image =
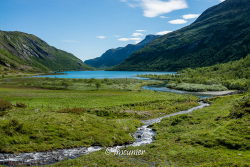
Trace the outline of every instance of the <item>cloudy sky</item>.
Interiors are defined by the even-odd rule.
[[[21,31],[36,35],[44,40],[51,45],[72,53],[81,59],[84,60],[100,56],[104,52],[108,49],[123,46],[130,43],[134,44],[139,42],[148,34],[155,34],[162,35],[191,24],[204,10],[223,1],[224,0],[1,0],[0,11],[1,11],[0,20],[0,30],[13,31]]]

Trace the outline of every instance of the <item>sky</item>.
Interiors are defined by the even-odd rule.
[[[89,59],[101,56],[108,49],[125,46],[128,44],[134,44],[139,42],[149,34],[154,34],[163,35],[181,28],[190,24],[204,11],[208,8],[221,2],[224,0],[1,0],[0,9],[0,30],[9,31],[20,31],[35,35],[47,42],[49,44],[65,51],[72,53],[83,61]]]

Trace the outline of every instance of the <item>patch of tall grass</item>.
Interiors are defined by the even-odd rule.
[[[167,87],[174,89],[190,91],[196,92],[211,91],[224,91],[229,90],[226,87],[220,84],[214,84],[210,85],[200,84],[184,83],[170,83],[166,85],[168,86]]]

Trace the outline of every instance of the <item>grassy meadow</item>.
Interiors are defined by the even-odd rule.
[[[190,108],[197,105],[195,97],[141,90],[141,85],[159,83],[152,81],[134,80],[130,79],[112,80],[107,79],[99,80],[90,79],[86,80],[76,79],[26,78],[6,78],[1,80],[0,85],[0,95],[1,99],[0,104],[0,116],[0,135],[2,139],[0,142],[0,152],[12,153],[50,150],[60,148],[68,148],[80,146],[112,146],[131,142],[134,140],[131,135],[141,124],[140,120],[152,118],[174,112]]]
[[[189,91],[193,92],[197,92],[214,91],[224,91],[228,90],[225,86],[218,84],[206,85],[202,84],[186,83],[168,83],[167,85],[168,87],[173,89]]]
[[[106,147],[130,143],[135,139],[131,136],[141,124],[141,120],[149,119],[184,110],[198,105],[196,96],[142,90],[140,86],[147,85],[161,84],[165,81],[156,81],[125,79],[66,79],[44,78],[15,78],[1,78],[0,85],[0,152],[13,153],[54,150],[60,148],[69,148],[81,146],[102,146]],[[106,155],[104,150],[85,155],[75,159],[62,161],[48,166],[52,167],[85,166],[117,166],[121,167],[136,166],[160,166],[164,167],[168,166],[189,167],[198,166],[202,167],[219,166],[225,167],[232,166],[246,167],[250,165],[249,120],[249,92],[246,93],[209,99],[211,106],[196,111],[186,115],[181,115],[165,119],[161,122],[152,126],[157,133],[155,140],[152,144],[136,147],[136,149],[145,150],[145,154],[138,156],[130,156]],[[133,146],[125,149],[135,149]]]
[[[104,151],[98,152],[81,157],[77,159],[64,161],[48,166],[53,167],[74,166],[79,167],[83,165],[91,167],[98,166],[117,166],[121,167],[132,166],[151,166],[168,167],[172,166],[185,167],[192,167],[196,166],[203,167],[245,167],[250,166],[250,152],[249,133],[250,120],[249,109],[250,100],[249,95],[235,95],[215,98],[210,100],[212,104],[210,107],[204,108],[187,115],[181,115],[165,119],[160,123],[153,125],[153,129],[157,131],[157,135],[155,140],[152,144],[138,147],[136,148],[147,151],[144,155],[139,156],[125,156],[105,155]],[[126,148],[130,150],[134,148]]]

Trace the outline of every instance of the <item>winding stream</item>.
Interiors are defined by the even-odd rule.
[[[102,147],[95,146],[97,147],[82,147],[66,149],[59,149],[51,151],[43,152],[24,153],[16,154],[10,154],[0,153],[0,164],[3,165],[11,166],[22,165],[45,165],[55,163],[64,160],[69,159],[73,159],[83,155],[98,151],[106,148]],[[150,127],[150,125],[161,122],[162,119],[182,114],[186,114],[205,107],[209,106],[209,104],[207,103],[201,102],[200,101],[199,106],[186,110],[160,117],[159,118],[142,121],[144,125],[138,128],[136,132],[132,135],[135,139],[135,141],[131,144],[113,147],[111,149],[115,150],[118,149],[125,147],[132,146],[134,147],[152,143],[154,138],[156,134]],[[167,90],[163,88],[151,87],[147,86],[142,88],[147,89],[151,89],[149,90],[168,92],[172,92],[174,91],[170,89],[168,89],[172,91],[165,91]],[[207,97],[208,96],[203,96],[201,95],[198,97],[203,98]],[[184,95],[183,91],[178,91],[180,92],[173,92],[176,93],[183,93]]]

